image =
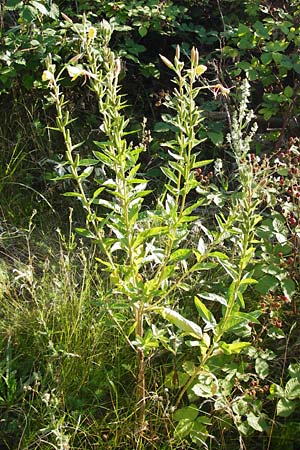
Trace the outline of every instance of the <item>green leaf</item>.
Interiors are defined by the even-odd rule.
[[[192,168],[194,169],[202,167],[212,163],[215,160],[210,159],[212,160],[205,160],[199,161],[194,164]]]
[[[189,404],[191,405],[178,409],[174,414],[173,417],[175,421],[179,421],[183,419],[188,419],[192,421],[195,420],[199,413],[199,410],[197,406],[193,404]]]
[[[251,34],[251,31],[249,27],[248,26],[241,23],[240,23],[237,31],[237,35],[240,37]]]
[[[89,177],[92,173],[94,169],[93,165],[88,167],[87,166],[79,176],[80,179],[85,179]]]
[[[176,427],[174,431],[174,436],[175,438],[180,440],[189,435],[193,427],[194,421],[188,418],[184,419],[181,419]]]
[[[207,134],[210,139],[213,143],[214,145],[218,146],[222,145],[224,140],[224,136],[222,132],[215,132],[209,131]]]
[[[86,229],[82,228],[75,228],[75,231],[82,236],[86,238],[89,238],[94,239],[96,236],[90,231]]]
[[[287,278],[281,281],[281,287],[283,291],[284,295],[288,297],[291,302],[292,298],[296,291],[296,286],[294,281],[290,278]]]
[[[230,344],[226,343],[227,342],[220,341],[219,343],[219,347],[222,349],[225,354],[229,355],[234,354],[238,354],[245,348],[250,346],[252,344],[249,342],[234,342]]]
[[[270,289],[271,290],[275,290],[278,286],[279,285],[279,281],[277,278],[270,275],[265,275],[259,280],[255,287],[260,293],[264,295],[268,293]]]
[[[276,412],[278,416],[283,417],[287,417],[291,415],[295,410],[296,406],[295,402],[285,398],[283,398],[278,401],[277,406]]]
[[[267,424],[265,420],[262,416],[257,416],[252,412],[250,412],[247,416],[247,421],[248,423],[251,427],[252,428],[257,431],[262,432],[267,430]]]
[[[161,167],[161,170],[167,178],[173,182],[177,185],[178,179],[175,174],[172,170],[166,167]]]
[[[288,400],[293,400],[297,398],[300,398],[300,381],[297,379],[299,378],[292,378],[286,383],[285,390],[285,394]]]
[[[272,383],[274,384],[271,384],[270,389],[269,391],[271,396],[277,398],[284,398],[285,394],[284,389],[280,386],[276,384]]]
[[[268,376],[269,372],[269,366],[267,362],[263,359],[261,358],[257,358],[255,362],[255,368],[256,372],[259,376],[261,379],[265,379]]]
[[[20,6],[24,3],[22,1],[18,0],[7,0],[5,3],[5,8],[10,9],[8,10],[12,10],[14,9],[18,6]]]
[[[75,197],[81,199],[79,198],[83,198],[83,195],[77,192],[66,192],[62,194],[63,196],[68,197]]]
[[[300,74],[300,63],[298,62],[294,64],[293,63],[293,68],[296,73]]]
[[[202,330],[200,326],[193,322],[183,317],[182,315],[175,311],[169,308],[165,307],[165,308],[159,310],[159,312],[161,312],[163,318],[167,320],[186,333],[198,339],[202,339]]]
[[[85,167],[95,165],[99,163],[99,160],[98,159],[86,158],[88,159],[83,159],[79,161],[78,166],[83,166]]]
[[[283,57],[283,55],[282,54],[277,52],[273,52],[272,54],[272,58],[273,60],[277,65],[280,64]]]
[[[166,226],[162,226],[164,227],[154,227],[143,231],[139,233],[134,243],[134,247],[136,248],[137,247],[141,244],[147,239],[156,236],[161,236],[166,234],[168,230],[168,227]]]
[[[49,12],[43,4],[34,0],[31,0],[31,4],[43,15],[49,15]]]
[[[194,362],[190,361],[184,361],[182,365],[182,369],[190,376],[193,376],[195,373],[196,368]],[[198,344],[198,341],[197,342]]]
[[[272,60],[272,55],[271,53],[263,52],[261,55],[261,60],[264,65],[268,65]]]
[[[225,253],[217,251],[213,251],[215,252],[210,252],[209,255],[210,257],[214,257],[218,258],[222,260],[228,260],[229,258]]]
[[[193,393],[198,397],[203,398],[210,398],[214,396],[218,391],[218,386],[216,378],[212,375],[208,373],[203,373],[198,376],[198,381],[192,388]]]
[[[293,363],[295,364],[290,364],[288,368],[289,375],[293,378],[298,378],[296,379],[300,380],[300,363]]]
[[[178,262],[184,260],[185,260],[190,256],[191,252],[191,250],[187,249],[178,249],[172,253],[170,257],[169,262]]]
[[[290,43],[284,40],[273,40],[266,43],[266,45],[262,49],[268,52],[281,52],[285,51],[289,44]]]
[[[198,293],[198,296],[206,300],[207,300],[220,303],[222,305],[227,306],[227,302],[225,298],[226,297],[221,296],[217,294],[206,292],[200,292],[202,293]]]
[[[215,328],[217,323],[215,318],[211,311],[209,310],[199,298],[195,296],[194,299],[195,304],[198,312],[200,316],[206,324],[205,329],[207,331]]]
[[[148,27],[144,25],[143,25],[138,28],[138,32],[141,37],[145,37],[147,35],[148,31]]]
[[[257,280],[252,278],[243,278],[240,283],[240,285],[246,285],[244,284],[248,285],[257,284]]]
[[[287,98],[291,98],[293,95],[294,91],[292,87],[291,86],[287,86],[284,90],[284,94]]]
[[[268,33],[268,29],[264,26],[262,22],[258,21],[256,21],[253,26],[258,36],[264,39],[267,39],[267,41],[270,37]]]

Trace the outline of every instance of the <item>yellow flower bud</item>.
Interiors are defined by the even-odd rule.
[[[161,59],[164,63],[169,69],[173,69],[173,70],[175,69],[173,64],[172,63],[169,59],[162,55],[159,55]]]
[[[191,62],[193,66],[198,66],[199,60],[199,54],[198,50],[194,47],[192,47],[191,54]]]

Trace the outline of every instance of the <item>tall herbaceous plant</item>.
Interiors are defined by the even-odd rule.
[[[188,68],[182,63],[179,46],[172,62],[161,55],[162,62],[175,74],[173,94],[167,96],[165,102],[171,113],[167,118],[175,132],[172,140],[161,144],[168,156],[168,163],[160,169],[165,179],[164,187],[153,191],[143,173],[140,156],[146,149],[145,144],[133,145],[128,129],[129,121],[126,117],[126,105],[118,82],[122,63],[108,47],[113,28],[104,20],[95,28],[84,17],[81,25],[64,16],[79,43],[78,53],[61,70],[57,69],[49,54],[43,80],[48,83],[52,98],[56,106],[56,128],[63,136],[66,149],[65,173],[60,179],[74,179],[74,191],[64,193],[80,201],[85,212],[86,226],[77,230],[80,234],[96,243],[100,249],[97,258],[107,279],[109,296],[114,304],[119,301],[131,312],[133,325],[127,339],[137,356],[137,430],[147,429],[146,408],[147,388],[145,378],[145,358],[150,350],[162,344],[172,351],[167,331],[157,329],[153,324],[157,318],[175,326],[181,336],[198,343],[199,351],[198,363],[188,372],[188,380],[179,392],[176,408],[180,407],[183,396],[191,387],[202,396],[203,390],[194,387],[208,381],[214,389],[213,395],[220,394],[217,376],[209,374],[208,363],[217,354],[223,353],[236,355],[250,343],[238,340],[226,342],[227,333],[238,323],[249,321],[249,314],[244,317],[240,310],[244,308],[243,294],[249,284],[254,283],[248,268],[255,254],[255,226],[261,220],[257,211],[259,204],[259,184],[254,182],[247,156],[251,137],[243,139],[243,129],[251,118],[246,113],[246,100],[242,105],[240,116],[234,118],[230,143],[236,166],[237,193],[226,206],[226,214],[218,213],[213,220],[211,230],[202,224],[202,207],[207,208],[210,201],[194,173],[214,161],[200,159],[200,141],[197,136],[203,118],[195,99],[203,88],[226,97],[230,92],[221,85],[209,85],[201,78],[207,67],[200,64],[198,50],[192,49]],[[82,89],[87,88],[96,95],[101,119],[99,126],[103,139],[95,142],[91,157],[83,158],[80,153],[81,143],[73,143],[70,129],[71,119],[61,86],[62,79],[67,76],[82,80]],[[218,266],[227,276],[229,281],[224,292],[200,292],[194,299],[199,320],[192,321],[177,312],[173,300],[179,293],[191,290],[190,280],[204,273],[213,272]],[[206,433],[205,423],[193,415],[190,430],[198,431],[200,441]],[[212,300],[220,309],[215,317],[209,306]],[[195,222],[199,225],[197,239],[195,240]],[[180,421],[176,432],[180,435]],[[91,193],[91,185],[96,187]]]

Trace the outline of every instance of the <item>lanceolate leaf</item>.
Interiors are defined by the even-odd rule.
[[[201,292],[197,294],[199,295],[198,296],[206,300],[217,302],[225,306],[227,306],[227,302],[225,298],[225,297],[222,296],[217,294],[206,292]]]
[[[193,322],[183,317],[182,315],[175,311],[169,308],[164,308],[159,310],[164,318],[173,324],[181,330],[189,335],[190,335],[198,339],[202,339],[202,330],[200,326]]]
[[[212,313],[204,304],[199,298],[195,296],[194,299],[195,304],[198,312],[200,316],[204,321],[206,325],[205,329],[206,331],[212,329],[214,329],[216,325],[216,320],[213,314]]]

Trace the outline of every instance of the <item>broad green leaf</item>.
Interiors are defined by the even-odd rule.
[[[210,139],[213,143],[214,145],[218,146],[222,145],[224,140],[224,136],[222,132],[217,132],[209,131],[207,134]]]
[[[270,275],[265,275],[259,280],[258,281],[255,287],[260,293],[264,295],[268,293],[270,289],[274,290],[278,287],[279,283],[279,281],[277,278]]]
[[[261,61],[264,65],[268,65],[272,60],[272,54],[268,52],[263,52],[261,55]]]
[[[24,3],[19,0],[7,0],[5,3],[5,8],[10,9],[8,10],[13,10],[14,8],[22,3]]]
[[[294,64],[293,63],[293,68],[296,73],[299,74],[300,74],[300,63],[298,62]]]
[[[281,287],[285,296],[287,296],[291,302],[291,300],[296,291],[296,286],[294,281],[290,278],[287,278],[281,281]]]
[[[292,378],[297,379],[300,381],[300,363],[289,364],[288,370],[289,374]]]
[[[286,97],[290,98],[292,97],[294,92],[292,87],[291,86],[287,86],[284,90],[284,94]]]
[[[158,311],[162,313],[163,318],[167,320],[186,333],[198,339],[202,339],[202,330],[200,326],[193,322],[183,317],[182,315],[175,311],[169,308],[166,307]]]
[[[247,421],[248,423],[251,427],[252,428],[257,431],[262,432],[267,430],[267,424],[265,420],[262,416],[256,416],[253,412],[249,412],[251,413],[247,414]]]
[[[147,35],[148,31],[148,27],[144,25],[142,26],[141,26],[138,28],[138,32],[141,37],[145,37]]]
[[[259,320],[257,318],[261,313],[259,310],[258,314],[252,313],[252,314],[240,312],[234,313],[228,318],[226,322],[223,326],[222,328],[223,332],[226,332],[230,330],[232,332],[238,334],[236,335],[240,335],[239,331],[244,330],[246,326],[248,330],[247,336],[251,334],[250,329],[248,325],[249,322],[252,322],[256,324],[260,324]]]
[[[285,394],[287,399],[292,400],[299,398],[300,400],[300,382],[298,378],[290,378],[286,384],[285,389]]]
[[[267,42],[265,46],[264,45],[263,50],[265,50],[268,52],[283,52],[288,46],[289,44],[290,43],[284,40],[273,40],[268,42]]]
[[[256,21],[253,26],[253,27],[258,35],[260,37],[268,40],[269,38],[268,29],[264,26],[262,22],[258,21]]]
[[[237,31],[237,35],[240,37],[251,34],[252,31],[251,30],[248,26],[241,23],[240,23]]]
[[[259,376],[261,379],[265,379],[268,376],[269,372],[269,366],[265,359],[259,358],[257,358],[255,362],[255,368],[256,372]]]
[[[34,0],[30,0],[32,1],[30,2],[41,14],[45,15],[49,15],[49,12],[48,11],[43,4]]]
[[[182,363],[182,368],[189,376],[193,376],[195,372],[196,368],[194,362],[190,361],[186,361]],[[196,341],[197,343],[200,341]]]
[[[198,376],[198,381],[192,388],[193,393],[198,397],[207,398],[213,397],[218,391],[218,386],[216,378],[212,375],[208,373],[203,373]]]
[[[184,419],[181,419],[177,425],[174,431],[174,436],[175,438],[180,440],[189,435],[193,427],[194,421],[188,418]]]
[[[281,398],[278,402],[276,412],[278,416],[283,417],[287,417],[291,415],[295,410],[296,406],[296,402],[285,398]]]
[[[195,443],[199,449],[199,444],[205,448],[207,448],[206,441],[209,434],[208,433],[206,426],[211,424],[204,415],[203,417],[198,417],[194,422],[193,428],[190,433],[190,437],[193,443]]]
[[[195,420],[199,413],[199,410],[197,406],[193,404],[190,404],[190,405],[179,409],[175,411],[173,417],[175,421],[179,421],[183,419],[188,419],[192,421]]]
[[[221,341],[219,342],[219,346],[224,352],[224,353],[229,355],[234,354],[238,354],[245,348],[250,346],[252,344],[249,342],[234,342],[230,344],[229,344],[225,342]]]

